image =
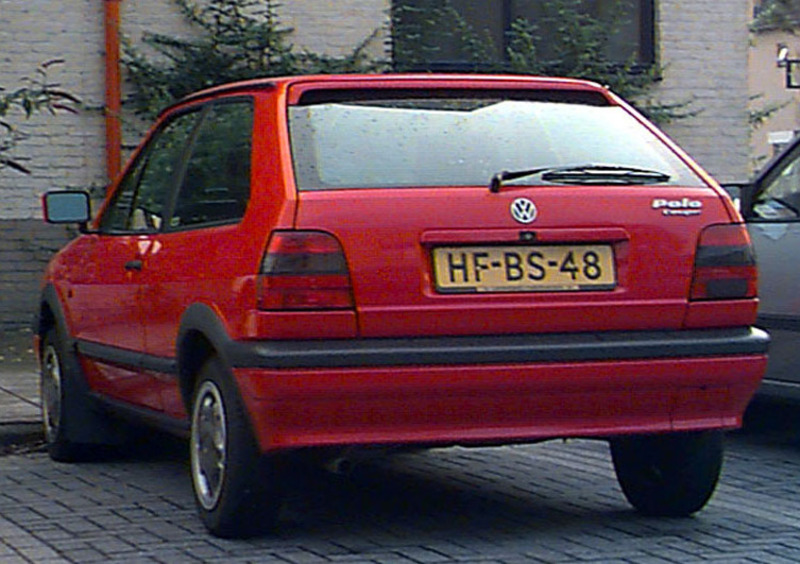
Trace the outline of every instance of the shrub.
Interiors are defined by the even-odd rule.
[[[52,65],[62,63],[62,60],[52,60],[39,65],[33,78],[22,78],[23,86],[10,91],[0,86],[0,171],[6,168],[27,174],[31,171],[21,163],[22,158],[14,158],[11,154],[14,148],[28,136],[25,132],[15,125],[6,117],[15,112],[21,113],[26,119],[39,112],[44,111],[54,114],[60,110],[74,112],[79,100],[70,94],[60,89],[59,85],[48,80],[47,69]]]
[[[331,72],[364,72],[382,69],[383,62],[371,60],[365,51],[378,32],[372,33],[350,53],[339,57],[298,50],[288,41],[293,30],[281,23],[278,14],[279,4],[272,0],[211,0],[201,3],[190,0],[173,0],[187,20],[199,33],[191,39],[182,39],[161,34],[146,33],[142,41],[155,52],[156,56],[147,56],[143,50],[126,41],[122,62],[128,70],[128,76],[135,89],[129,100],[137,113],[150,117],[167,105],[192,92],[223,83],[260,77]]]

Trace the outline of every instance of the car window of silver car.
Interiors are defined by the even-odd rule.
[[[782,221],[800,219],[800,149],[787,159],[763,180],[761,188],[758,192],[753,207],[753,213],[754,219]]]

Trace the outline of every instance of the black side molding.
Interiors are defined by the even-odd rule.
[[[149,355],[112,346],[79,340],[76,344],[78,353],[84,356],[92,358],[111,364],[171,375],[177,375],[177,364],[175,358],[166,358]]]

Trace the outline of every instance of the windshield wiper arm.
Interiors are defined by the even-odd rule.
[[[502,183],[506,181],[518,179],[548,171],[555,170],[553,167],[541,167],[539,168],[510,171],[505,170],[497,173],[491,177],[489,188],[491,193],[497,193],[502,185]]]
[[[504,182],[542,173],[542,179],[546,181],[562,180],[572,180],[573,182],[586,184],[619,183],[627,184],[640,182],[649,183],[659,183],[670,180],[670,175],[657,171],[624,166],[589,164],[555,167],[544,167],[511,171],[502,171],[495,174],[491,179],[489,188],[492,193],[497,193]]]

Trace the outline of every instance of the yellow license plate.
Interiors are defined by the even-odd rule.
[[[433,249],[433,260],[436,289],[441,292],[490,292],[611,290],[616,285],[613,250],[610,245],[545,245],[537,246],[440,247]]]

